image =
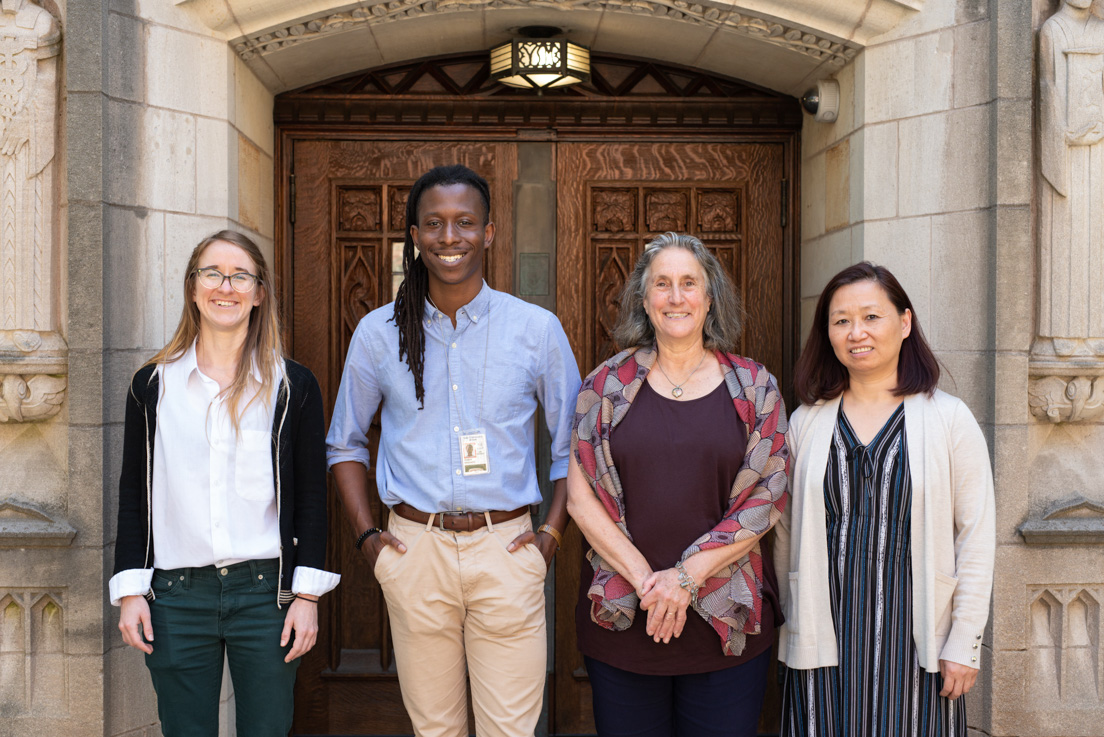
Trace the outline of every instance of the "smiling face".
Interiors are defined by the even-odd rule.
[[[828,322],[828,336],[836,356],[851,375],[874,379],[891,376],[895,377],[902,344],[911,332],[912,315],[908,308],[900,315],[881,285],[874,281],[864,280],[840,287],[830,300]]]
[[[659,341],[685,341],[689,339],[702,340],[705,321],[711,306],[706,277],[700,264],[691,251],[676,246],[662,249],[653,260],[645,279],[644,308]]]
[[[228,331],[247,330],[251,310],[261,303],[264,296],[263,287],[258,284],[250,292],[242,293],[235,291],[227,278],[217,289],[206,288],[197,277],[194,281],[194,300],[200,315],[200,330]],[[256,265],[243,249],[225,241],[214,241],[204,249],[198,260],[198,268],[213,268],[228,276],[241,272],[256,274]]]
[[[477,293],[482,284],[483,250],[493,242],[494,229],[478,191],[466,183],[433,186],[423,193],[418,204],[418,222],[411,226],[411,234],[429,273],[431,290],[447,285],[470,289]]]

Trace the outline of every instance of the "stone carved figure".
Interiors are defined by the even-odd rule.
[[[0,329],[48,330],[52,328],[50,312],[51,296],[52,177],[57,99],[56,58],[59,52],[60,29],[56,20],[51,14],[28,0],[3,0],[0,4],[0,266],[4,280],[0,305]]]
[[[57,115],[57,63],[61,34],[57,18],[30,0],[0,0],[0,423],[42,420],[57,413],[64,397],[65,379],[57,375],[66,371],[65,343],[55,331],[53,173]]]
[[[1034,353],[1056,357],[1104,356],[1104,221],[1099,204],[1104,200],[1104,21],[1092,13],[1093,0],[1065,0],[1059,10],[1042,25],[1039,37],[1040,123],[1039,249],[1040,259],[1039,330]]]

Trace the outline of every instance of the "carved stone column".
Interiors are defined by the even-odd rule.
[[[1043,24],[1039,34],[1039,149],[1038,214],[1039,276],[1038,329],[1031,356],[1030,408],[1035,417],[1048,422],[1092,422],[1104,417],[1104,220],[1100,216],[1100,202],[1104,201],[1104,21],[1092,12],[1092,0],[1065,0],[1057,12]]]
[[[50,13],[29,0],[1,0],[0,5],[0,423],[37,422],[55,415],[65,398],[68,348],[58,330],[54,211],[56,207],[53,178],[57,121],[57,62],[61,35],[58,21]]]

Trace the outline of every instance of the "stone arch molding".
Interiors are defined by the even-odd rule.
[[[829,75],[850,61],[873,38],[884,33],[922,8],[924,0],[812,0],[800,4],[775,0],[689,2],[685,0],[363,0],[353,3],[330,0],[270,0],[262,4],[245,0],[173,0],[226,37],[234,50],[275,93],[364,68],[391,64],[425,56],[431,45],[440,53],[471,51],[505,40],[519,25],[544,24],[563,27],[573,40],[604,51],[648,57],[731,74],[733,65],[739,65],[741,78],[789,94],[798,94],[810,80]],[[671,44],[673,22],[683,29]]]

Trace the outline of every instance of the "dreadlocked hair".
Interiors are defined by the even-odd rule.
[[[422,195],[432,187],[462,184],[473,188],[478,192],[485,209],[485,223],[490,220],[490,189],[485,179],[466,166],[456,164],[433,168],[417,180],[410,191],[406,202],[403,259],[403,281],[397,291],[392,319],[399,329],[399,360],[405,359],[415,383],[415,392],[420,408],[424,408],[424,388],[423,384],[425,337],[423,322],[425,303],[429,295],[428,271],[420,254],[416,253],[411,229],[418,224],[418,208]]]

